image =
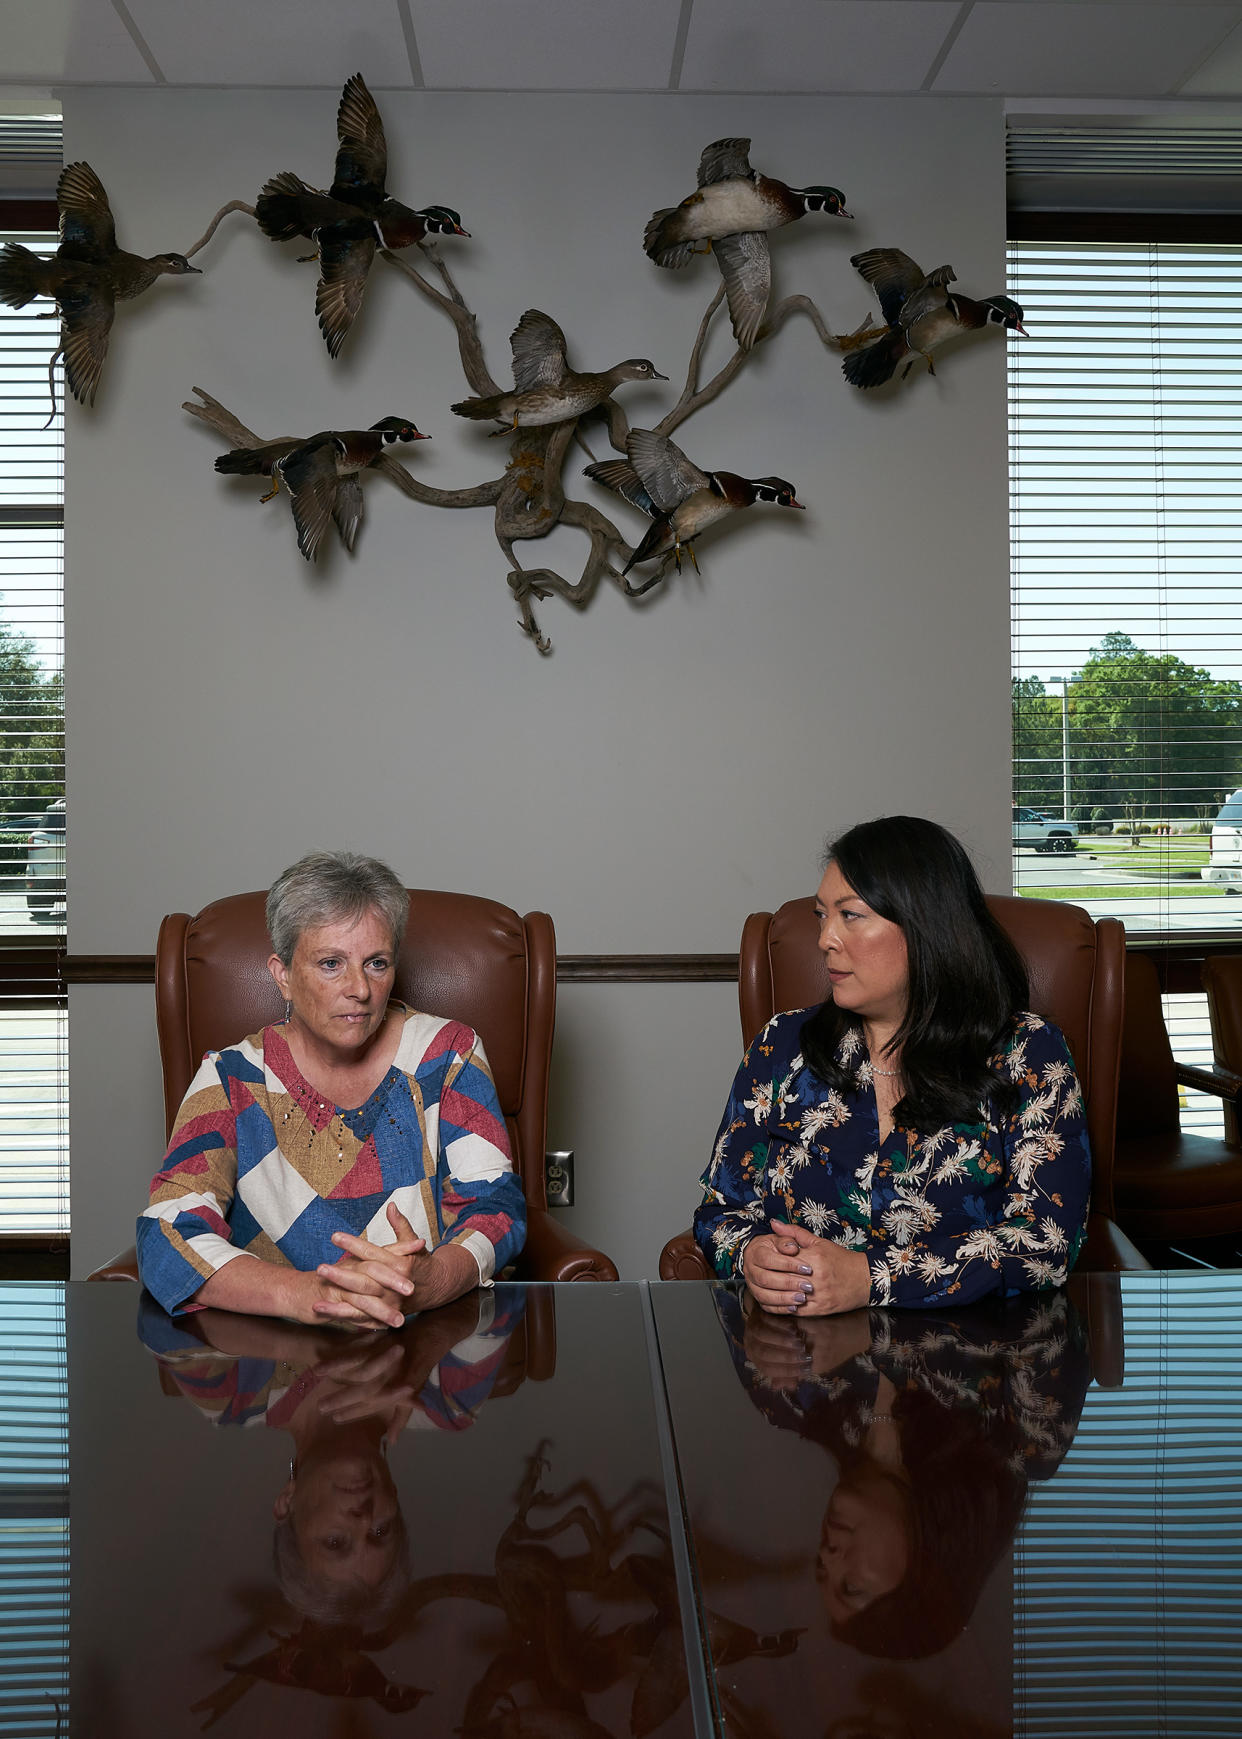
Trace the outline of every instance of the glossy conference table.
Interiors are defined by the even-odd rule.
[[[346,1739],[410,1732],[446,1739],[707,1739],[859,1739],[1239,1735],[1242,1726],[1242,1274],[1147,1274],[1077,1281],[1069,1292],[951,1313],[870,1313],[812,1324],[748,1317],[732,1291],[705,1284],[501,1287],[362,1346],[288,1326],[214,1314],[174,1325],[127,1286],[0,1286],[2,1611],[0,1734],[129,1739],[199,1734]]]

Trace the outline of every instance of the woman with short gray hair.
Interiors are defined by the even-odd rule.
[[[462,1023],[420,1013],[390,999],[408,908],[408,893],[388,865],[354,852],[317,852],[285,869],[268,892],[267,917],[273,948],[267,966],[285,1002],[285,1019],[205,1058],[179,1109],[163,1168],[153,1180],[149,1205],[137,1224],[142,1281],[169,1312],[204,1306],[361,1328],[399,1327],[410,1310],[433,1308],[491,1280],[521,1249],[526,1222],[522,1188],[513,1171],[504,1119],[480,1038]]]

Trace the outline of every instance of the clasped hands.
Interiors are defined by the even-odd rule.
[[[820,1317],[859,1308],[869,1304],[871,1279],[867,1257],[864,1252],[848,1250],[795,1224],[771,1220],[772,1232],[754,1237],[745,1247],[742,1275],[751,1294],[764,1311]]]
[[[322,1288],[311,1309],[315,1318],[337,1321],[344,1326],[374,1330],[401,1327],[408,1311],[434,1309],[478,1285],[478,1267],[472,1255],[458,1245],[443,1244],[430,1251],[394,1202],[388,1204],[387,1218],[395,1234],[395,1242],[380,1246],[363,1237],[337,1231],[331,1241],[343,1252],[336,1262],[319,1264],[315,1272]]]

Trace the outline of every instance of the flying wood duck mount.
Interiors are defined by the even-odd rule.
[[[335,523],[345,548],[352,552],[364,515],[364,500],[359,474],[365,468],[385,469],[385,447],[399,441],[406,443],[431,438],[419,432],[411,421],[388,416],[364,430],[323,431],[301,441],[290,438],[258,445],[242,444],[215,459],[215,470],[223,474],[271,477],[273,487],[259,499],[265,502],[275,497],[283,483],[289,496],[300,549],[306,560],[314,560],[330,524]],[[199,415],[202,410],[186,404]]]
[[[320,269],[315,308],[329,355],[336,357],[361,306],[377,247],[394,251],[415,245],[430,235],[446,234],[467,237],[457,212],[437,204],[417,211],[386,195],[387,147],[381,116],[360,74],[352,76],[344,87],[337,115],[338,144],[333,181],[327,193],[311,187],[290,171],[282,171],[264,184],[253,211],[262,233],[279,242],[302,236],[315,242]]]
[[[56,415],[53,368],[57,357],[64,356],[66,381],[75,399],[91,406],[94,402],[108,348],[116,301],[138,297],[164,275],[197,274],[200,270],[179,253],[162,253],[146,258],[123,251],[117,244],[114,218],[105,189],[89,163],[80,160],[65,167],[58,180],[59,243],[55,257],[47,260],[16,243],[6,243],[0,254],[0,302],[19,309],[38,296],[54,299],[61,324],[60,343],[49,364],[49,386],[52,402],[47,428]]]

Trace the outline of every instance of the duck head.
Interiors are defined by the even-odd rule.
[[[417,216],[421,219],[428,234],[448,234],[469,238],[470,233],[462,228],[459,214],[450,208],[437,205],[432,205],[417,212]]]
[[[669,378],[658,371],[648,359],[631,358],[619,364],[611,372],[618,376],[619,380],[665,380]]]
[[[786,480],[773,476],[752,480],[757,501],[766,501],[785,507],[790,507],[805,511],[805,505],[797,500],[795,486]]]
[[[1014,331],[1024,336],[1028,335],[1023,324],[1023,308],[1004,294],[984,299],[981,305],[987,310],[987,322],[1001,325],[1003,328]]]
[[[386,444],[398,442],[409,442],[432,438],[417,430],[414,422],[396,417],[387,417],[370,426],[373,430],[381,433]]]
[[[809,186],[802,189],[794,190],[808,212],[819,211],[853,220],[853,215],[845,208],[845,196],[840,190],[827,186]]]
[[[173,252],[152,255],[149,263],[159,268],[161,273],[169,275],[183,275],[192,274],[201,275],[201,269],[191,265],[184,255]]]

